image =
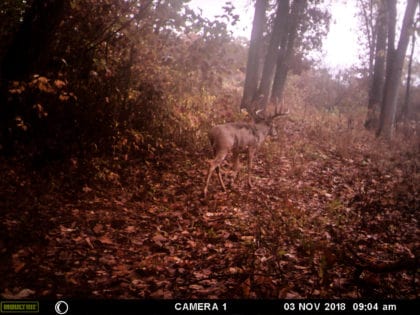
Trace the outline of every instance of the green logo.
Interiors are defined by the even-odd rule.
[[[39,313],[39,302],[37,301],[1,301],[0,304],[1,304],[0,311],[2,313]]]

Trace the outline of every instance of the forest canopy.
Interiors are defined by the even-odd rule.
[[[263,103],[252,107],[266,107],[269,102],[277,104],[285,98],[283,94],[289,69],[294,75],[316,71],[318,76],[322,73],[306,55],[312,50],[320,48],[329,28],[329,11],[317,1],[281,1],[277,7],[275,2],[257,1],[249,55],[247,51],[248,43],[234,37],[228,26],[241,18],[230,1],[223,6],[224,14],[211,21],[190,8],[187,1],[178,0],[172,1],[36,1],[4,1],[1,5],[2,24],[0,36],[3,44],[0,49],[2,101],[0,126],[3,152],[9,153],[23,150],[32,156],[45,155],[42,159],[55,155],[70,156],[72,152],[115,151],[129,137],[128,132],[151,133],[153,138],[165,136],[191,143],[199,141],[203,124],[211,126],[215,98],[219,99],[225,95],[235,99],[233,88],[239,89],[244,87],[241,107],[250,107],[250,102],[263,96]],[[396,89],[379,89],[380,85],[391,84],[397,88],[396,79],[385,80],[384,64],[391,66],[390,61],[382,61],[385,53],[380,25],[381,11],[388,8],[362,6],[360,15],[371,19],[365,30],[369,40],[370,59],[368,71],[350,70],[339,79],[325,78],[343,85],[344,90],[359,89],[354,84],[365,84],[364,92],[369,94],[369,113],[366,126],[390,137],[396,121],[407,117],[416,119],[418,109],[415,105],[416,89],[410,95],[397,111],[396,93],[382,98],[393,102],[382,105],[379,94]],[[327,108],[335,107],[342,102],[343,95],[336,95],[332,103],[325,102]],[[388,45],[389,59],[394,51],[396,55],[404,55],[405,50]],[[416,1],[408,1],[407,11],[414,16]],[[404,42],[407,47],[411,27],[407,26]],[[305,82],[306,92],[314,86],[314,82]],[[360,98],[353,102],[361,103],[367,101]],[[348,88],[346,80],[353,82]],[[375,47],[377,59],[374,63]],[[409,67],[416,67],[417,61]]]

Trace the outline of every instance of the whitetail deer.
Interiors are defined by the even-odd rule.
[[[233,152],[234,165],[233,167],[234,171],[232,183],[236,179],[239,168],[239,153],[244,150],[248,149],[248,185],[252,188],[251,177],[251,171],[253,158],[256,150],[263,142],[268,135],[276,137],[277,133],[273,123],[275,117],[288,114],[288,112],[276,113],[272,116],[267,116],[264,111],[260,110],[253,115],[253,123],[244,123],[240,122],[228,123],[214,126],[208,134],[210,142],[214,152],[214,159],[210,161],[204,189],[204,197],[207,197],[209,183],[212,173],[216,170],[220,185],[225,192],[227,190],[223,181],[220,169],[221,164],[224,160],[229,152]]]

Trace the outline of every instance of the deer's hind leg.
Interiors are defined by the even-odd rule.
[[[249,188],[252,188],[253,186],[251,179],[251,175],[252,169],[253,160],[255,153],[255,148],[251,147],[250,147],[248,151],[248,184]]]
[[[224,183],[223,180],[221,173],[221,169],[219,165],[218,167],[217,165],[216,170],[218,177],[219,182],[224,192],[225,190],[226,192],[226,188]]]
[[[231,183],[232,185],[234,184],[238,174],[240,166],[239,155],[240,152],[236,150],[234,151],[233,152],[233,162],[234,160],[233,169],[233,174]]]

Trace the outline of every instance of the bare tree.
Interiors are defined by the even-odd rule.
[[[258,87],[261,59],[263,43],[263,32],[266,21],[266,13],[268,2],[268,0],[257,0],[255,6],[255,11],[248,55],[248,58],[246,72],[246,77],[244,87],[244,91],[242,100],[241,104],[241,108],[249,108]]]
[[[387,74],[379,124],[379,128],[377,132],[377,136],[382,136],[389,139],[393,136],[396,112],[397,100],[405,55],[409,40],[410,35],[413,29],[414,14],[418,5],[418,0],[407,0],[407,3],[405,12],[400,36],[397,48],[394,48],[395,30],[396,0],[387,0],[388,18],[388,44],[387,67]]]
[[[297,35],[297,31],[300,20],[303,16],[303,12],[306,5],[306,1],[294,1],[292,6],[291,11],[289,18],[288,28],[288,32],[286,32],[284,42],[280,50],[277,61],[277,66],[272,89],[271,100],[272,103],[277,104],[279,103],[282,97],[286,81],[287,74],[289,70],[289,65],[294,52],[294,48]]]
[[[373,73],[375,54],[375,45],[377,34],[377,26],[378,16],[376,19],[376,26],[375,24],[375,20],[374,16],[377,11],[377,7],[384,5],[383,1],[367,0],[358,0],[358,6],[360,7],[361,13],[362,22],[364,26],[364,30],[367,40],[368,51],[369,53],[368,70],[369,78],[372,79]]]
[[[317,5],[318,1],[291,0],[277,0],[275,13],[273,15],[271,30],[268,35],[269,39],[267,50],[264,57],[264,64],[260,79],[258,80],[259,76],[255,71],[260,60],[255,59],[256,53],[250,50],[248,61],[247,74],[243,97],[241,107],[246,107],[250,113],[256,109],[265,109],[270,102],[276,107],[281,99],[291,61],[297,47],[301,48],[300,54],[304,49],[320,48],[322,36],[326,34],[324,26],[328,25],[330,16],[328,12],[321,10]],[[254,27],[262,28],[257,19],[258,0],[257,2],[254,23]],[[258,89],[255,88],[256,78],[259,82],[257,82]],[[251,39],[251,47],[253,43]],[[253,68],[250,64],[254,64]]]
[[[374,62],[372,79],[369,92],[368,111],[365,123],[365,127],[368,129],[376,129],[378,126],[378,122],[379,110],[382,99],[385,76],[385,65],[386,43],[387,36],[386,29],[386,17],[385,2],[382,1],[377,2],[378,9],[375,27],[375,43],[376,41],[374,56]]]
[[[278,1],[277,10],[269,45],[265,59],[261,80],[258,90],[258,95],[255,96],[262,99],[262,104],[259,104],[260,108],[264,108],[267,106],[270,95],[270,91],[273,83],[273,80],[276,68],[277,60],[280,54],[279,47],[280,43],[285,40],[287,34],[287,30],[289,10],[289,0],[285,0],[283,1]],[[303,2],[301,1],[296,1],[293,3],[299,2]]]
[[[405,119],[407,116],[409,112],[410,90],[411,84],[411,79],[412,67],[414,52],[415,48],[416,34],[415,32],[412,33],[411,50],[407,70],[406,89],[405,94],[404,101],[399,118],[399,120],[401,119]],[[418,19],[415,24],[414,30],[415,29],[417,29],[417,24],[418,26],[419,19]]]

